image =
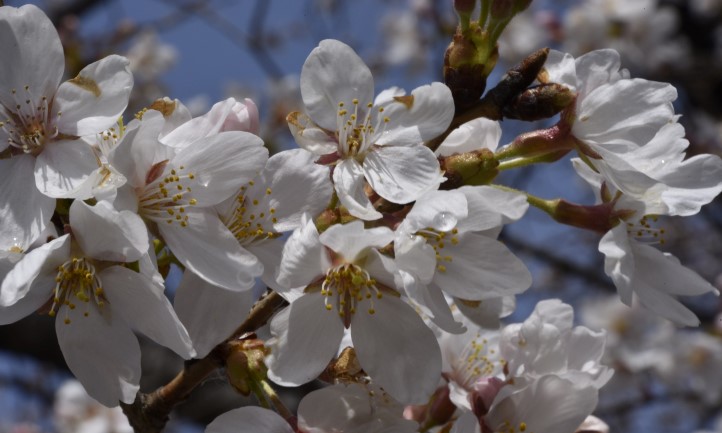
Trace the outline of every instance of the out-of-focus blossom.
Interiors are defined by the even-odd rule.
[[[128,50],[126,56],[130,62],[130,68],[134,75],[142,81],[151,81],[156,79],[170,68],[176,62],[178,55],[177,50],[171,45],[159,41],[157,34],[151,31],[147,31],[140,34]]]
[[[58,433],[133,433],[133,430],[120,407],[108,408],[99,403],[87,394],[81,383],[75,380],[68,380],[56,392],[53,410],[53,421]]]

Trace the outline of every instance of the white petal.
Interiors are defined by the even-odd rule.
[[[381,248],[392,242],[394,238],[394,233],[386,227],[377,227],[370,229],[364,229],[364,225],[362,221],[357,220],[346,224],[337,224],[332,226],[322,233],[319,238],[322,244],[330,248],[335,252],[341,254],[345,260],[352,262],[364,254],[366,249],[373,248]]]
[[[249,290],[253,285],[256,277],[262,273],[262,266],[256,257],[244,250],[233,235],[214,212],[206,210],[185,212],[190,218],[188,226],[184,227],[177,225],[159,224],[160,233],[176,257],[187,267],[209,283],[231,290],[238,291]]]
[[[271,323],[271,329],[274,339],[269,341],[267,347],[271,347],[271,354],[265,359],[269,369],[268,375],[271,380],[283,386],[297,386],[313,380],[321,373],[338,350],[343,334],[344,328],[336,310],[326,310],[323,296],[318,291],[304,295],[274,317]]]
[[[166,170],[183,166],[195,176],[194,182],[188,182],[193,188],[193,197],[197,199],[199,206],[211,206],[219,203],[236,192],[240,186],[254,178],[264,166],[268,158],[268,152],[260,138],[250,133],[238,131],[218,133],[210,137],[204,138],[181,150],[171,162]]]
[[[169,348],[184,358],[189,359],[195,355],[190,338],[186,330],[176,315],[168,299],[156,290],[152,280],[124,267],[118,266],[111,266],[100,273],[99,277],[104,287],[104,291],[113,313],[118,315],[135,329],[159,344]]]
[[[287,118],[289,129],[299,147],[316,155],[322,155],[334,153],[338,150],[338,143],[336,138],[327,131],[321,128],[317,125],[305,114],[298,112],[292,112]]]
[[[401,271],[405,291],[408,297],[413,301],[423,314],[427,315],[438,327],[447,332],[455,334],[463,333],[466,328],[462,324],[454,319],[451,309],[442,292],[437,286],[422,284],[411,277],[408,273]]]
[[[457,190],[465,195],[468,203],[468,213],[470,217],[460,222],[457,227],[460,232],[471,231],[482,231],[496,228],[502,225],[519,220],[525,213],[529,206],[526,195],[521,193],[506,191],[487,186],[463,186]]]
[[[6,307],[14,304],[31,292],[46,293],[46,300],[50,298],[50,294],[54,286],[53,283],[46,285],[37,282],[50,282],[43,278],[49,276],[55,277],[58,267],[68,260],[70,253],[70,235],[65,235],[31,251],[22,258],[4,278],[0,287],[0,305]]]
[[[611,84],[605,84],[593,90],[577,107],[577,120],[574,124],[572,130],[574,136],[584,140],[590,140],[596,143],[603,143],[603,147],[615,151],[629,151],[652,139],[659,129],[674,118],[674,110],[671,103],[677,95],[674,87],[668,84],[636,79],[631,80],[620,80]]]
[[[565,53],[555,50],[550,50],[547,57],[542,74],[548,78],[547,82],[551,82],[561,84],[566,86],[573,90],[576,90],[577,82],[576,69],[574,59],[570,54]]]
[[[320,242],[318,232],[312,220],[306,219],[301,227],[292,233],[283,248],[283,256],[280,266],[277,280],[280,285],[287,289],[299,287],[304,287],[326,272],[330,265],[326,256],[325,247]]]
[[[515,310],[516,306],[515,295],[502,297],[492,298],[479,301],[467,301],[460,299],[455,299],[455,304],[462,314],[474,323],[483,328],[488,329],[498,329],[501,325],[500,319],[509,315]]]
[[[478,419],[476,415],[472,412],[468,411],[469,412],[463,412],[459,418],[458,417],[452,428],[450,433],[481,433],[481,427]]]
[[[429,191],[421,196],[416,202],[411,210],[407,215],[399,230],[405,230],[412,234],[420,229],[431,228],[441,231],[451,231],[461,221],[465,219],[469,216],[468,209],[468,204],[465,195],[458,191]]]
[[[271,190],[269,204],[270,208],[275,209],[274,216],[277,220],[273,228],[279,232],[293,230],[301,224],[301,215],[307,213],[313,217],[317,215],[328,205],[333,191],[328,168],[315,163],[315,155],[302,149],[295,149],[277,153],[270,158],[261,175],[264,182]]]
[[[176,291],[173,304],[179,319],[183,322],[193,343],[198,358],[203,358],[217,345],[229,337],[232,333],[245,319],[253,304],[253,298],[252,291],[236,292],[229,291],[212,285],[198,277],[190,271],[186,271]]]
[[[480,300],[521,293],[531,286],[531,276],[525,265],[505,246],[501,243],[485,236],[473,233],[468,233],[455,245],[447,245],[441,252],[442,256],[449,255],[453,258],[448,262],[442,262],[446,269],[445,273],[437,270],[433,281],[448,294],[465,299],[474,300]]]
[[[579,93],[578,100],[584,99],[587,95],[595,89],[605,84],[617,81],[623,77],[620,73],[621,60],[618,52],[613,49],[602,49],[592,51],[581,56],[575,60],[575,68],[579,87],[577,90]]]
[[[435,336],[413,309],[395,296],[387,294],[380,299],[375,299],[373,305],[376,313],[370,314],[366,308],[359,308],[352,318],[351,327],[352,338],[361,367],[370,375],[373,381],[401,403],[412,404],[426,403],[436,387],[441,373],[441,353]]]
[[[158,138],[165,120],[162,114],[154,110],[148,110],[140,121],[134,120],[127,126],[126,131],[115,147],[111,151],[108,157],[109,162],[126,177],[135,189],[145,185],[147,175],[155,161],[154,157],[158,148],[162,146]]]
[[[44,195],[36,188],[33,173],[35,158],[29,155],[20,155],[12,158],[0,160],[0,213],[0,250],[7,251],[14,247],[27,250],[48,225],[55,208],[55,200]]]
[[[250,253],[257,257],[262,264],[264,271],[260,278],[270,288],[278,291],[282,290],[281,286],[277,280],[280,268],[281,261],[283,257],[283,250],[286,242],[283,239],[277,238],[251,244],[246,247]]]
[[[79,200],[75,200],[70,209],[70,222],[75,238],[86,255],[100,260],[124,262],[132,262],[140,259],[146,252],[149,246],[148,234],[144,221],[136,214],[129,211],[117,211],[107,202],[100,201],[94,206],[90,206]]]
[[[417,145],[424,141],[437,137],[447,129],[454,115],[454,107],[453,98],[450,90],[444,83],[434,82],[432,84],[421,86],[413,90],[406,101],[402,102],[395,101],[384,105],[385,110],[383,116],[390,118],[387,128],[378,138],[375,144],[382,145],[391,144],[401,146]]]
[[[440,170],[438,160],[431,150],[424,146],[413,146],[409,147],[395,146],[383,146],[368,154],[363,163],[363,169],[364,175],[371,186],[380,196],[394,203],[405,204],[415,200],[428,191],[437,189],[440,183],[445,179]]]
[[[82,140],[64,140],[47,146],[37,159],[35,169],[35,181],[38,189],[48,196],[56,198],[75,198],[83,200],[91,197],[89,189],[82,190],[83,184],[100,165],[98,160],[90,146]]]
[[[595,408],[597,403],[597,390],[592,387],[578,388],[572,382],[553,375],[547,375],[536,380],[525,388],[506,398],[501,399],[497,396],[489,412],[485,417],[485,421],[493,431],[503,431],[509,429],[505,422],[511,423],[513,428],[518,428],[521,422],[525,422],[527,431],[536,432],[573,432]]]
[[[293,433],[294,431],[288,423],[276,413],[270,410],[258,407],[248,406],[229,411],[215,418],[205,429],[205,433]]]
[[[60,132],[68,135],[81,136],[97,133],[107,129],[114,125],[125,110],[133,84],[133,78],[129,68],[129,62],[126,58],[115,55],[111,55],[93,63],[82,69],[76,78],[64,82],[58,89],[53,107],[53,114],[62,113],[58,118],[57,125]]]
[[[631,286],[632,282],[635,277],[635,260],[632,251],[629,238],[624,224],[619,224],[603,236],[598,247],[599,251],[605,255],[605,262],[604,266],[605,272],[613,281],[619,293],[621,301],[630,307],[632,304],[632,297],[633,287]]]
[[[360,164],[355,159],[346,159],[335,167],[333,173],[333,179],[335,186],[335,190],[342,205],[346,207],[351,215],[364,220],[375,220],[381,218],[382,214],[375,210],[366,193],[364,187],[365,183],[364,178],[364,172]]]
[[[0,66],[0,89],[4,89],[0,96],[0,104],[13,110],[18,101],[10,95],[10,89],[16,89],[19,95],[18,99],[30,99],[39,106],[44,95],[50,103],[58,87],[64,71],[65,60],[61,43],[54,25],[40,9],[33,5],[26,5],[19,8],[5,7],[0,10],[0,51],[5,59]],[[27,92],[23,89],[29,85]],[[25,97],[28,93],[30,98]]]
[[[228,98],[213,105],[209,112],[184,123],[162,138],[162,143],[175,148],[183,148],[203,138],[211,136],[223,131],[242,131],[257,134],[258,114],[256,106],[250,99],[246,99],[244,104],[232,98]]]
[[[448,156],[457,153],[463,153],[481,149],[487,149],[495,152],[501,138],[501,129],[499,122],[484,118],[478,118],[465,123],[452,131],[436,150],[435,154],[439,156]]]
[[[317,124],[326,129],[336,131],[336,120],[339,103],[343,102],[347,109],[353,110],[352,100],[357,99],[363,107],[372,102],[374,93],[374,85],[373,78],[369,69],[351,47],[339,41],[327,39],[320,42],[318,46],[310,54],[303,65],[300,81],[302,99],[309,115]]]
[[[66,362],[73,375],[82,383],[89,395],[102,404],[109,407],[117,406],[119,402],[132,403],[138,390],[141,373],[140,358],[140,349],[137,339],[127,324],[119,317],[113,317],[105,306],[102,315],[92,303],[88,311],[88,316],[84,317],[80,307],[74,310],[62,309],[61,314],[68,311],[70,323],[66,324],[60,314],[56,321],[56,331],[60,347]]]

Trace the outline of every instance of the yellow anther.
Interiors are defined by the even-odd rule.
[[[197,204],[197,200],[193,198],[194,199],[189,200],[189,204],[191,205],[195,205]]]
[[[271,195],[272,193],[272,192],[271,188],[267,188],[266,191],[266,195]]]

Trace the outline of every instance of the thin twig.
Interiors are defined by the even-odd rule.
[[[169,414],[175,406],[186,399],[191,392],[217,369],[224,366],[225,360],[228,354],[229,347],[228,343],[249,332],[255,331],[266,323],[278,308],[285,304],[285,300],[277,293],[273,292],[258,301],[246,319],[227,340],[216,346],[204,359],[187,361],[182,371],[173,379],[165,385],[148,394],[139,393],[132,404],[121,404],[123,411],[129,419],[131,425],[136,433],[158,433],[163,429],[168,420]]]

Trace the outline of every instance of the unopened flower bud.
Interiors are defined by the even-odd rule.
[[[441,158],[440,162],[441,168],[445,173],[447,181],[442,184],[441,189],[455,189],[464,185],[482,185],[489,184],[498,174],[498,168],[499,163],[495,158],[494,153],[488,149],[485,148],[474,151],[460,154],[456,154]]]
[[[477,2],[477,0],[453,0],[453,6],[455,10],[458,14],[467,14],[469,15],[473,12]]]
[[[530,121],[534,121],[552,117],[560,112],[574,102],[575,93],[565,86],[554,83],[543,84],[527,89],[512,99],[508,104],[503,107],[503,115],[508,118]]]
[[[515,2],[514,0],[494,0],[491,5],[490,14],[492,20],[501,21],[507,20],[512,18],[515,12],[514,10]]]
[[[253,339],[238,341],[231,345],[230,353],[226,358],[226,373],[229,383],[239,392],[243,395],[248,396],[253,388],[252,383],[259,382],[265,378],[267,373],[267,368],[264,362],[266,351],[262,341],[263,340]]]

